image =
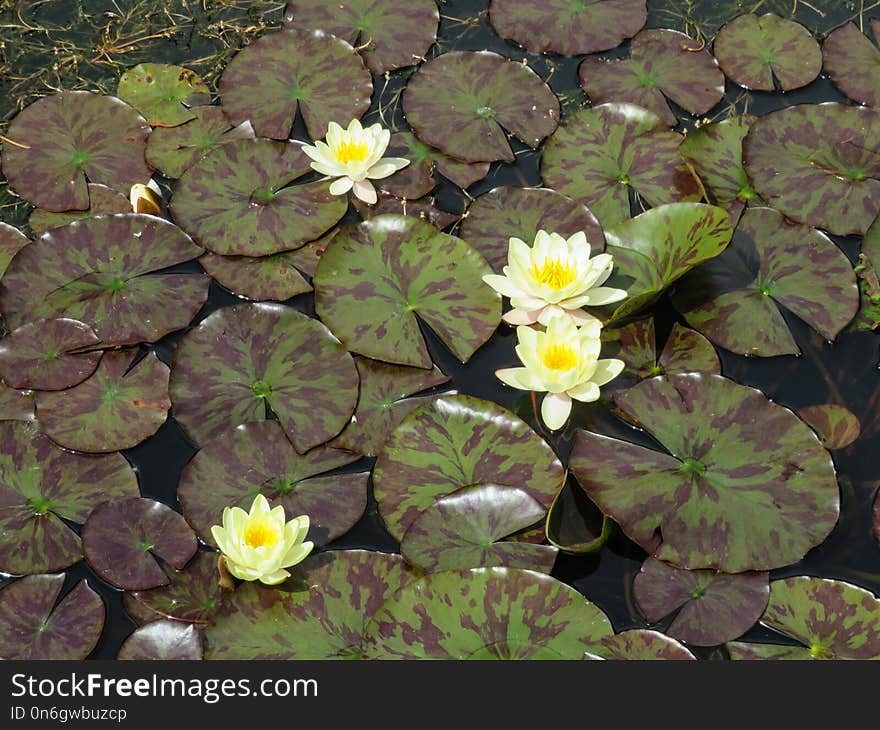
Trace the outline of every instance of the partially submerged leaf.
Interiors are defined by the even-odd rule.
[[[846,407],[834,404],[825,404],[805,407],[797,411],[798,416],[814,429],[825,447],[831,449],[839,449],[846,448],[859,438],[861,426],[858,418]]]
[[[567,480],[554,499],[547,513],[545,529],[548,541],[564,552],[571,554],[579,554],[594,553],[601,549],[610,535],[613,528],[613,522],[605,517],[581,489]]]
[[[195,625],[168,620],[158,620],[136,629],[123,643],[116,658],[123,660],[202,660],[202,644],[200,635]]]
[[[209,104],[211,100],[210,91],[204,81],[190,69],[170,64],[150,63],[141,63],[123,72],[119,82],[116,95],[141,113],[152,126],[165,127],[175,127],[195,118],[195,114],[190,107]]]

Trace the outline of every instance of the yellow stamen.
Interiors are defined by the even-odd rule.
[[[369,148],[366,142],[362,141],[357,142],[349,139],[341,141],[334,151],[338,161],[343,164],[347,164],[351,162],[360,162],[367,158],[369,154]]]
[[[274,547],[280,540],[282,536],[280,531],[272,524],[264,520],[261,520],[248,523],[244,531],[244,540],[247,545],[252,548],[267,547]]]
[[[540,266],[536,264],[532,265],[531,273],[534,279],[539,283],[548,286],[557,291],[562,289],[572,283],[575,279],[577,275],[576,268],[570,263],[566,261],[558,259],[545,259]]]
[[[541,355],[542,362],[548,369],[557,370],[568,370],[576,366],[579,360],[577,352],[573,347],[566,343],[551,343],[544,351]]]

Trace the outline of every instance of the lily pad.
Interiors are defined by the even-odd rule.
[[[9,264],[17,253],[30,242],[29,238],[16,228],[6,223],[0,222],[0,277],[2,277]]]
[[[580,488],[572,485],[567,480],[555,498],[548,511],[545,528],[548,541],[564,552],[571,554],[584,554],[596,552],[605,544],[613,529],[613,522],[604,516]]]
[[[66,225],[73,222],[102,215],[132,212],[132,206],[128,197],[105,185],[88,183],[89,206],[86,210],[76,211],[54,212],[35,207],[29,216],[28,223],[35,235],[40,236],[48,230]]]
[[[835,235],[863,234],[880,211],[880,159],[876,152],[880,145],[880,112],[868,108],[847,106],[835,102],[791,106],[756,119],[744,141],[745,168],[758,194],[773,208],[795,221],[823,229]]]
[[[224,111],[234,126],[250,119],[257,136],[286,141],[290,133],[297,111],[301,114],[311,139],[318,140],[325,136],[330,121],[358,119],[369,109],[373,89],[372,78],[362,59],[349,43],[322,30],[304,31],[291,28],[263,34],[236,54],[226,67],[219,83],[219,91]]]
[[[148,140],[145,154],[146,162],[170,178],[178,178],[203,157],[220,146],[244,139],[253,140],[255,137],[253,127],[248,120],[236,126],[231,125],[220,106],[204,106],[190,110],[194,118],[185,124],[171,128],[159,128],[154,130]]]
[[[211,96],[209,88],[201,78],[190,69],[176,65],[155,63],[141,63],[123,72],[117,88],[118,97],[140,112],[151,126],[158,127],[172,127],[180,125],[195,118],[195,113],[190,108],[210,104]]]
[[[683,136],[667,130],[660,117],[640,107],[623,103],[610,103],[582,110],[572,114],[546,144],[542,155],[541,174],[544,185],[587,205],[605,229],[630,218],[630,188],[649,205],[698,200],[702,197],[699,181],[678,152]]]
[[[524,422],[510,412],[491,402],[463,395],[444,396],[425,404],[405,418],[385,441],[373,471],[373,486],[380,513],[389,532],[400,540],[418,517],[438,500],[464,487],[476,484],[493,484],[523,490],[547,509],[565,479],[565,470],[550,447]]]
[[[595,105],[613,101],[635,104],[656,114],[667,127],[677,126],[678,119],[667,103],[666,97],[691,114],[702,115],[714,107],[724,96],[724,76],[716,60],[705,48],[705,44],[677,31],[664,29],[649,29],[641,32],[631,41],[629,59],[612,61],[594,57],[584,59],[579,68],[580,83]]]
[[[322,257],[314,278],[317,313],[349,350],[383,361],[425,368],[433,367],[416,315],[435,332],[459,360],[466,362],[491,336],[500,322],[500,296],[482,282],[482,276],[492,272],[484,258],[459,238],[442,233],[429,224],[408,216],[384,215],[345,229],[330,243]]]
[[[610,621],[601,610],[572,588],[544,574],[515,568],[479,568],[467,570],[433,573],[402,587],[373,617],[365,631],[364,646],[370,658],[485,659],[580,659],[587,648],[612,633]]]
[[[666,633],[675,638],[695,646],[714,646],[737,638],[750,629],[758,620],[767,606],[770,593],[768,572],[747,572],[731,575],[709,570],[684,570],[649,557],[634,580],[634,595],[640,609],[649,623],[656,623],[666,616],[677,611]]]
[[[423,64],[410,79],[403,95],[403,107],[408,122],[419,139],[453,157],[469,162],[514,161],[515,157],[507,138],[508,132],[534,149],[557,128],[561,116],[558,98],[535,72],[525,65],[488,51],[456,51],[443,54]]]
[[[751,13],[737,17],[726,24],[715,38],[713,51],[725,74],[738,85],[751,90],[776,91],[775,81],[783,92],[806,86],[817,78],[822,69],[823,62],[822,53],[817,42],[808,29],[794,21],[769,13],[760,16]]]
[[[82,382],[94,372],[101,359],[101,352],[78,353],[74,351],[92,348],[101,341],[89,326],[76,320],[62,318],[49,320],[39,320],[25,324],[5,336],[0,342],[0,375],[7,386],[18,389],[63,390]]]
[[[297,566],[296,583],[291,592],[261,586],[253,582],[240,585],[215,619],[206,629],[206,659],[361,659],[361,646],[364,627],[370,618],[399,587],[410,580],[411,574],[400,555],[357,550],[327,552],[313,555]]]
[[[35,421],[35,391],[13,389],[0,382],[0,421],[10,420],[23,421]]]
[[[210,280],[207,276],[194,274],[153,273],[195,258],[201,251],[183,231],[164,219],[142,214],[125,214],[89,219],[51,230],[17,254],[0,283],[0,306],[10,327],[16,328],[27,322],[43,318],[67,317],[84,322],[92,327],[104,347],[156,341],[166,334],[186,326],[206,301]]]
[[[16,575],[48,572],[65,568],[81,559],[82,555],[79,536],[64,522],[83,523],[96,506],[109,499],[138,494],[137,478],[122,455],[92,456],[74,454],[63,450],[37,431],[35,424],[13,421],[0,422],[0,571]]]
[[[335,437],[349,421],[357,400],[358,378],[354,361],[336,337],[321,323],[289,307],[272,304],[244,304],[215,311],[183,338],[177,351],[171,377],[171,395],[175,418],[196,444],[205,443],[240,424],[268,419],[270,408],[298,451],[304,452]]]
[[[436,199],[430,195],[417,200],[409,200],[392,196],[379,191],[377,204],[369,205],[356,198],[351,202],[364,221],[383,215],[400,215],[412,217],[428,223],[438,229],[445,229],[461,219],[461,215],[448,212],[438,207]]]
[[[534,53],[553,52],[567,56],[572,56],[610,50],[640,31],[647,19],[646,0],[546,0],[538,4],[520,0],[492,0],[489,10],[489,19],[496,32],[504,38],[512,40]]]
[[[309,172],[309,160],[297,145],[261,140],[240,140],[218,148],[188,169],[178,181],[170,208],[174,219],[206,249],[222,255],[264,256],[297,248],[319,237],[337,222],[347,210],[347,198],[331,195],[326,180],[296,185],[291,183]]]
[[[159,620],[136,629],[125,641],[120,648],[117,658],[121,660],[202,660],[202,643],[200,635],[195,626],[175,621]]]
[[[12,583],[0,591],[0,658],[7,660],[83,660],[90,654],[99,640],[105,622],[105,606],[99,595],[83,579],[58,603],[58,599],[65,580],[64,574],[52,575],[32,575]]]
[[[850,22],[831,32],[823,43],[822,51],[825,69],[835,85],[850,98],[860,103],[873,107],[880,107],[880,49],[865,35],[861,32],[855,23]],[[880,39],[880,21],[873,19],[871,23],[875,38]]]
[[[91,205],[87,182],[101,183],[121,192],[127,192],[133,184],[146,182],[152,175],[144,160],[144,150],[150,127],[140,114],[120,99],[84,91],[65,91],[40,98],[20,112],[10,123],[6,135],[23,146],[5,145],[2,170],[10,185],[21,197],[41,208],[51,211],[85,210]]]
[[[633,629],[605,637],[585,654],[585,659],[598,660],[695,660],[696,658],[690,651],[676,640],[656,631],[645,629]]]
[[[770,569],[796,562],[828,536],[838,519],[840,498],[833,463],[811,429],[787,409],[770,401],[759,391],[710,373],[655,377],[614,396],[615,404],[630,420],[641,425],[668,453],[585,431],[577,432],[569,467],[592,500],[623,529],[628,536],[655,557],[687,569],[711,568],[728,573]]]
[[[725,645],[732,660],[793,660],[800,661],[813,659],[808,649],[800,645],[783,645],[740,642],[731,642]]]
[[[470,206],[459,231],[459,235],[486,258],[493,270],[498,274],[508,262],[509,238],[516,237],[531,245],[539,229],[557,233],[567,238],[581,231],[585,233],[593,255],[604,250],[605,242],[604,233],[596,218],[585,205],[557,192],[544,188],[497,187],[478,197]]]
[[[136,362],[139,352],[130,350],[120,350],[105,353],[93,375],[74,387],[60,392],[39,392],[36,401],[37,417],[42,431],[60,445],[71,450],[98,453],[117,451],[135,446],[154,434],[166,420],[171,404],[168,392],[170,370],[152,351]]]
[[[240,296],[255,300],[267,300],[284,301],[298,295],[312,291],[312,287],[297,270],[298,254],[302,249],[290,252],[284,252],[262,257],[228,257],[209,253],[200,258],[200,263],[208,274],[228,290]]]
[[[805,407],[797,411],[798,416],[812,427],[819,437],[825,447],[829,449],[839,449],[846,448],[858,439],[861,431],[861,426],[858,418],[846,407],[834,404],[825,404]]]
[[[409,0],[405,4],[391,0],[349,0],[331,3],[320,0],[294,0],[287,5],[284,18],[298,29],[323,30],[356,45],[370,70],[377,74],[412,65],[420,61],[436,40],[440,14],[434,0]]]
[[[178,489],[178,497],[184,516],[203,541],[211,546],[217,546],[211,534],[211,526],[220,524],[225,506],[239,506],[247,511],[258,494],[264,494],[272,507],[283,506],[287,520],[306,514],[310,519],[309,539],[318,544],[324,544],[344,534],[360,519],[367,505],[367,472],[323,475],[329,471],[357,460],[358,455],[337,449],[318,446],[301,457],[289,441],[278,421],[263,421],[244,424],[208,442],[184,469]]]
[[[502,540],[543,520],[548,508],[523,490],[491,484],[479,484],[462,488],[447,496],[439,498],[415,519],[406,531],[401,544],[401,553],[408,563],[425,572],[481,567],[507,567],[528,569],[550,574],[558,551],[552,546]]]
[[[122,497],[105,502],[92,511],[82,530],[83,548],[88,564],[102,580],[125,590],[144,590],[169,584],[169,578],[157,562],[156,557],[180,571],[197,552],[198,543],[195,535],[181,515],[162,503],[141,497]]]
[[[168,571],[169,585],[129,594],[135,601],[160,617],[196,624],[207,624],[219,608],[224,597],[219,584],[218,561],[218,553],[203,551],[198,553],[181,571]]]
[[[737,353],[769,356],[800,353],[799,349],[781,311],[782,307],[798,316],[830,341],[852,320],[859,307],[859,291],[853,269],[847,257],[824,234],[807,226],[790,223],[777,211],[767,208],[751,208],[743,215],[731,244],[720,256],[701,265],[685,277],[677,288],[673,301],[688,323],[717,344]]]

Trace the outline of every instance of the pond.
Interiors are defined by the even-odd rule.
[[[0,357],[0,658],[580,658],[665,659],[880,658],[880,506],[878,357],[880,228],[880,3],[804,0],[443,0],[79,2],[0,1],[0,266],[0,305],[5,325]],[[260,506],[283,506],[288,526],[254,514],[227,522],[223,508]],[[373,125],[392,132],[387,151]]]

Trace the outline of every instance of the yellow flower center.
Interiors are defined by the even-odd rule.
[[[566,343],[551,343],[544,351],[541,355],[542,362],[548,369],[555,370],[568,370],[576,366],[579,360],[576,350],[570,345]]]
[[[576,268],[570,263],[564,260],[547,258],[540,265],[532,264],[531,274],[538,283],[548,286],[557,291],[562,289],[572,283],[575,279],[577,275]]]
[[[369,148],[366,142],[347,139],[341,141],[334,151],[337,158],[340,163],[345,164],[352,162],[360,162],[367,158],[369,154]]]
[[[252,548],[267,547],[273,547],[280,541],[282,536],[280,531],[270,522],[263,520],[259,520],[248,523],[244,531],[244,540],[247,545]]]

